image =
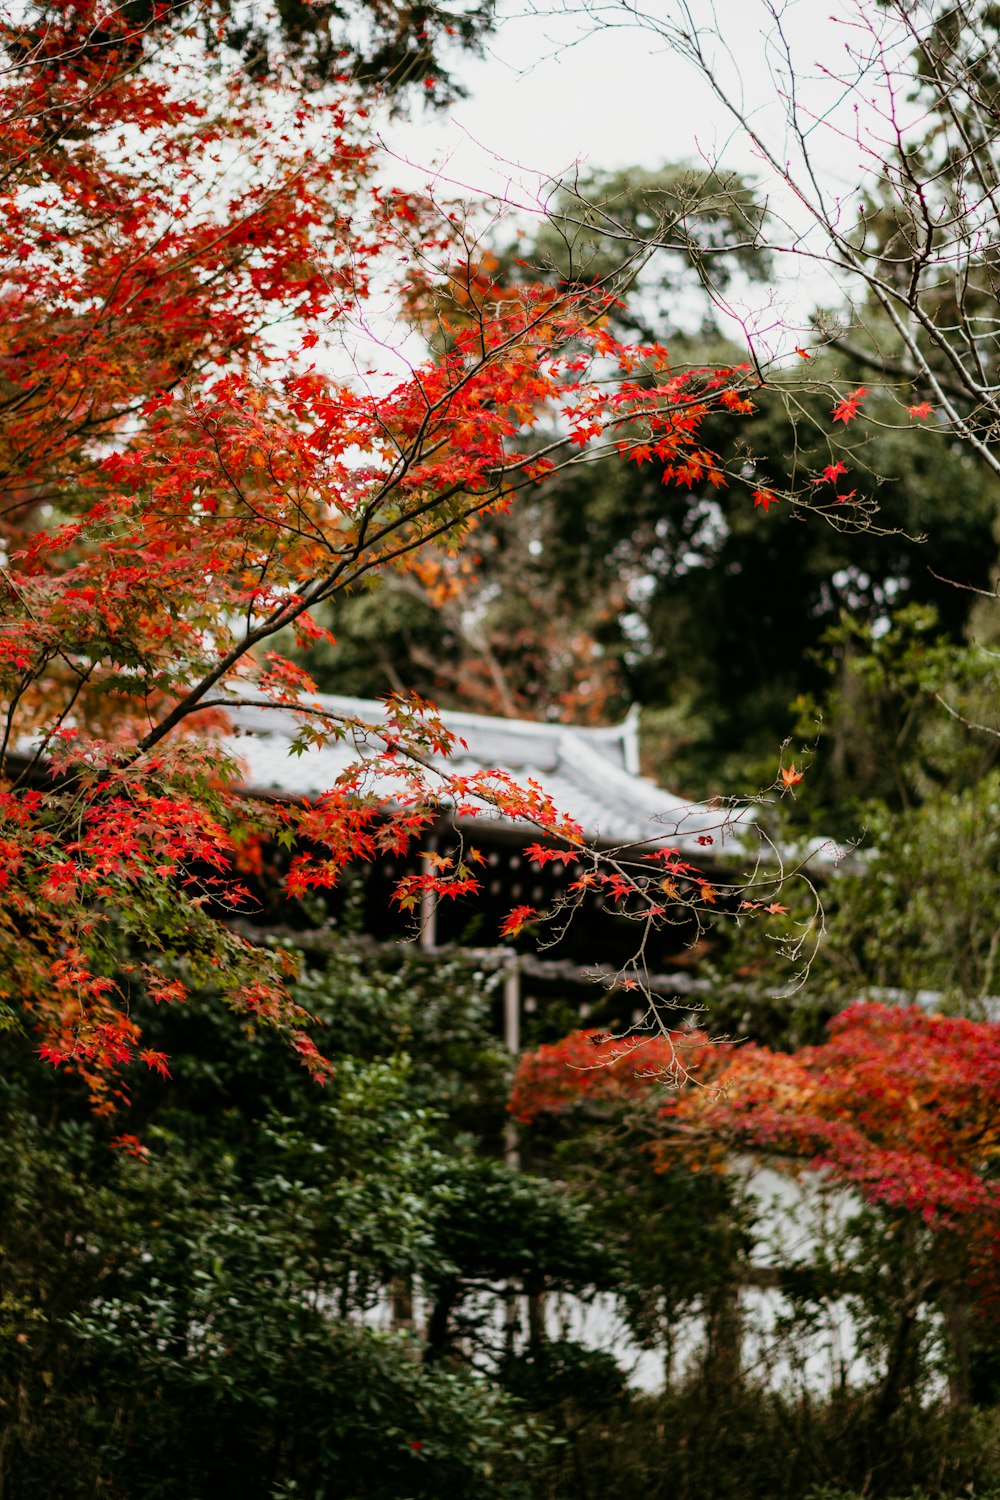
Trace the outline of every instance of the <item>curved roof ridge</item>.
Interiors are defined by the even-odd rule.
[[[753,818],[753,810],[685,801],[638,774],[638,710],[634,708],[621,725],[600,727],[567,725],[550,721],[514,720],[456,710],[438,710],[442,723],[459,739],[448,760],[456,767],[505,770],[514,780],[535,779],[557,807],[580,825],[589,839],[615,847],[674,844],[686,849],[730,838]],[[260,708],[252,701],[229,710],[233,728],[241,735],[237,754],[245,767],[246,785],[292,795],[314,796],[331,786],[354,752],[351,747],[333,742],[291,759],[287,751],[297,723],[293,704],[267,708],[262,695]],[[385,701],[330,694],[304,694],[302,699],[334,714],[376,724],[385,718]]]
[[[733,824],[745,825],[754,819],[755,810],[751,805],[731,807],[684,799],[662,788],[650,779],[613,764],[598,755],[569,728],[560,741],[560,760],[587,780],[634,818],[638,811],[645,812],[655,830],[649,838],[665,840],[673,837],[681,841],[702,836],[727,834],[732,837]]]
[[[451,720],[482,728],[502,728],[505,733],[522,734],[528,737],[545,737],[568,732],[601,742],[634,738],[637,734],[639,706],[634,704],[624,719],[613,725],[590,725],[568,724],[559,720],[528,719],[486,714],[471,710],[434,707],[434,711],[446,725]],[[385,700],[361,698],[351,695],[316,693],[307,696],[332,710],[341,707],[360,716],[380,715],[385,713]]]

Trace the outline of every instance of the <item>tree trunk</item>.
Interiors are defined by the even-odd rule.
[[[958,1285],[953,1284],[943,1289],[940,1299],[949,1348],[948,1386],[950,1403],[954,1406],[959,1407],[969,1406],[971,1400],[970,1306]]]
[[[713,1290],[706,1307],[706,1339],[702,1370],[705,1385],[713,1391],[736,1387],[742,1377],[742,1345],[743,1323],[739,1283],[727,1281]]]
[[[456,1278],[450,1278],[442,1283],[434,1303],[427,1329],[427,1345],[425,1358],[428,1363],[443,1358],[450,1352],[450,1318],[459,1297],[460,1284]]]
[[[529,1347],[532,1352],[536,1352],[545,1344],[547,1337],[545,1323],[545,1312],[546,1294],[542,1292],[536,1292],[528,1295],[527,1299]]]

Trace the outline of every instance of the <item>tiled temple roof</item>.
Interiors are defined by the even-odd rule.
[[[455,711],[439,711],[441,722],[461,741],[448,761],[448,769],[464,776],[479,770],[501,770],[520,783],[536,780],[558,809],[581,824],[589,841],[612,847],[650,842],[706,852],[697,837],[710,836],[720,845],[723,834],[731,840],[753,820],[753,809],[726,810],[677,798],[638,773],[638,714],[634,709],[619,726],[596,728],[500,718]],[[327,790],[358,754],[353,741],[336,742],[292,756],[288,749],[299,724],[293,711],[257,705],[234,708],[228,712],[238,737],[233,749],[244,766],[247,790],[307,798]],[[309,699],[333,715],[378,724],[385,721],[385,706],[379,701],[329,695]],[[385,791],[390,796],[392,783],[386,780]]]

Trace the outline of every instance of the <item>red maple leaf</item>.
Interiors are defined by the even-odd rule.
[[[512,909],[500,926],[500,932],[502,936],[517,936],[531,919],[537,915],[536,908],[529,905],[520,905]]]
[[[869,393],[868,388],[860,386],[849,393],[836,404],[833,409],[833,420],[848,423],[857,416],[860,403]]]
[[[120,1134],[110,1142],[112,1148],[120,1150],[132,1157],[141,1160],[147,1159],[149,1155],[148,1149],[135,1134]]]
[[[576,857],[575,851],[535,843],[525,847],[524,853],[526,857],[533,862],[543,866],[551,862],[560,862],[565,864]]]

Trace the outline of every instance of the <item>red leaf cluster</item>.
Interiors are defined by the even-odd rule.
[[[737,1048],[713,1045],[700,1033],[614,1039],[583,1031],[526,1056],[518,1068],[510,1108],[522,1123],[577,1106],[646,1099],[657,1113],[663,1130],[653,1154],[663,1168],[693,1155],[700,1159],[727,1146],[795,1159],[827,1171],[870,1203],[966,1238],[983,1277],[991,1265],[994,1280],[1000,1243],[1000,1024],[926,1014],[918,1009],[858,1003],[832,1021],[828,1042],[787,1055],[751,1044]],[[666,1083],[677,1090],[664,1100]]]
[[[307,641],[325,633],[315,611],[387,570],[426,567],[455,549],[483,512],[508,510],[522,491],[585,454],[610,452],[659,464],[664,483],[691,489],[723,483],[722,467],[700,436],[708,416],[749,414],[745,369],[673,372],[666,349],[619,342],[609,328],[609,293],[502,279],[487,256],[470,267],[459,211],[381,182],[356,98],[303,93],[291,75],[252,80],[184,9],[147,28],[132,10],[73,0],[3,33],[9,64],[0,75],[0,252],[6,270],[0,296],[0,696],[8,709],[0,724],[0,996],[26,1011],[46,1058],[83,1074],[100,1109],[121,1101],[120,1072],[138,1058],[163,1075],[168,1062],[139,1036],[144,1003],[181,1000],[191,984],[215,987],[248,1019],[287,1028],[306,1067],[321,1076],[326,1066],[303,1042],[304,1016],[285,994],[283,957],[250,949],[219,916],[246,903],[247,850],[274,841],[292,849],[289,894],[330,887],[350,862],[404,851],[443,809],[498,812],[564,848],[578,849],[582,832],[536,787],[495,773],[456,776],[442,762],[451,740],[429,706],[398,698],[377,727],[322,714],[307,674],[272,649],[280,631]],[[244,700],[301,717],[296,750],[350,739],[358,757],[325,794],[304,806],[247,800],[225,732],[227,703]],[[342,334],[368,326],[372,286],[395,285],[415,324],[432,326],[436,343],[417,363],[394,362],[392,375],[338,355]],[[399,903],[478,890],[471,869],[428,871],[400,885]],[[538,443],[543,418],[555,435]]]

